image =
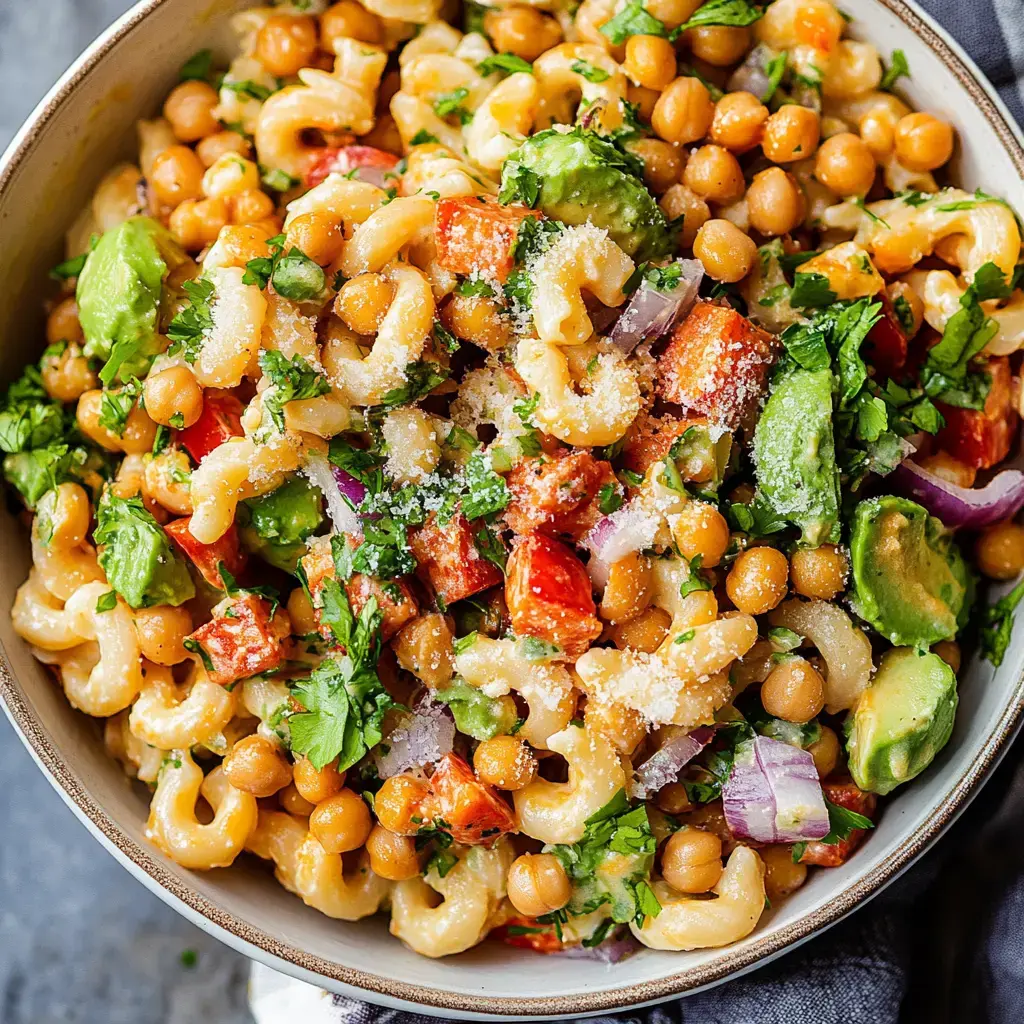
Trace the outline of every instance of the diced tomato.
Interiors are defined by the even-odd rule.
[[[728,306],[699,301],[687,317],[677,326],[667,347],[658,360],[659,376],[658,387],[661,397],[705,416],[714,424],[733,431],[754,412],[766,387],[766,377],[774,356],[774,338]]]
[[[468,275],[475,273],[504,282],[513,267],[515,246],[520,225],[526,218],[542,216],[537,211],[520,206],[504,206],[491,197],[442,198],[436,205],[435,222],[435,243],[440,266],[453,273]]]
[[[583,564],[567,546],[543,534],[533,534],[520,540],[508,562],[505,591],[513,631],[516,636],[533,636],[559,646],[571,661],[584,653],[602,631],[602,625],[597,618],[590,579]]]
[[[864,355],[869,364],[876,368],[878,382],[884,386],[887,378],[895,378],[904,367],[907,361],[908,339],[885,293],[881,292],[877,297],[882,303],[882,316],[873,326],[867,335]]]
[[[234,524],[213,544],[205,544],[197,540],[189,531],[190,516],[167,523],[164,528],[172,540],[193,563],[208,583],[217,588],[223,589],[223,581],[217,568],[222,563],[230,574],[237,579],[245,570],[248,560],[247,552],[240,545],[238,530]]]
[[[306,172],[304,179],[305,188],[309,189],[321,183],[330,173],[337,172],[344,174],[354,170],[356,179],[370,183],[386,189],[388,180],[399,177],[392,171],[400,160],[397,156],[371,146],[359,145],[350,145],[341,147],[326,147]]]
[[[1009,452],[1016,426],[1017,414],[1012,405],[1011,372],[1008,357],[994,357],[989,359],[985,371],[991,376],[992,384],[983,410],[971,410],[954,407],[940,402],[936,403],[945,420],[945,425],[936,437],[939,447],[961,461],[977,469],[989,468],[1003,460]]]
[[[536,919],[524,917],[512,917],[504,924],[490,933],[490,937],[514,947],[531,949],[536,952],[545,953],[561,952],[565,947],[564,943],[559,939],[552,925],[538,923]]]
[[[430,818],[451,835],[456,842],[469,845],[492,845],[500,835],[516,830],[516,820],[511,808],[498,795],[494,788],[478,779],[470,765],[455,753],[449,751],[438,763],[430,780],[430,793],[421,806],[421,816]]]
[[[826,844],[819,842],[808,842],[799,862],[824,867],[836,867],[845,862],[864,837],[866,830],[855,829],[843,840],[836,844]],[[872,819],[877,806],[877,799],[875,795],[861,790],[850,780],[824,781],[822,788],[827,799],[832,803]]]
[[[566,535],[575,540],[582,538],[604,515],[600,509],[601,489],[609,485],[620,491],[611,464],[584,451],[568,451],[563,449],[549,457],[525,459],[515,466],[505,479],[512,497],[505,511],[505,523],[517,534],[540,532],[554,536]]]
[[[623,450],[623,463],[626,468],[642,475],[646,474],[651,466],[664,460],[678,439],[692,429],[693,433],[677,458],[677,465],[684,480],[702,484],[713,481],[719,473],[719,448],[728,441],[712,441],[708,420],[703,417],[681,418],[667,414],[659,417],[645,415],[639,416],[628,432]]]
[[[198,420],[189,427],[177,432],[176,439],[189,453],[197,463],[213,450],[231,437],[242,436],[241,417],[243,410],[243,405],[238,399],[228,393],[209,390],[204,393],[203,409]]]
[[[437,594],[448,605],[501,583],[503,577],[499,568],[479,554],[469,521],[458,512],[446,524],[439,524],[433,513],[423,526],[408,531],[409,545],[419,565],[418,574]]]
[[[244,594],[234,600],[225,614],[217,616],[192,633],[190,639],[198,643],[208,659],[207,670],[211,681],[224,685],[276,668],[284,658],[283,640],[287,635],[287,629],[270,618],[270,603],[254,594]]]

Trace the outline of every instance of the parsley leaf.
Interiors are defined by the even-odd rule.
[[[142,391],[142,383],[134,376],[123,388],[115,390],[103,389],[98,420],[99,424],[119,437],[123,437],[128,417]]]
[[[539,199],[540,189],[540,177],[531,169],[510,158],[504,164],[502,170],[502,183],[498,198],[499,202],[504,205],[516,202],[520,202],[529,207],[533,208]]]
[[[428,132],[424,129],[420,129],[410,140],[410,146],[416,146],[426,144],[439,144],[439,139],[434,135]]]
[[[570,70],[584,78],[588,81],[596,84],[606,81],[610,76],[608,72],[589,63],[583,60],[576,60],[571,65]]]
[[[258,360],[260,368],[274,386],[264,397],[264,406],[278,431],[283,433],[285,429],[284,406],[291,401],[316,398],[328,394],[332,387],[324,375],[309,365],[301,356],[297,355],[290,360],[277,350],[265,349],[260,351]]]
[[[455,289],[455,294],[466,297],[493,297],[495,293],[493,289],[486,281],[481,278],[470,278],[462,280],[458,283]]]
[[[101,613],[109,611],[113,609],[117,606],[117,593],[113,589],[98,597],[95,609],[97,613]]]
[[[599,509],[603,515],[610,515],[619,509],[623,503],[623,498],[620,490],[614,483],[607,483],[600,488],[598,495],[598,503]]]
[[[689,575],[680,585],[680,596],[684,598],[693,592],[708,591],[712,589],[711,583],[699,573],[702,562],[702,554],[697,554],[688,562]]]
[[[535,662],[548,661],[558,657],[562,652],[562,648],[557,645],[532,636],[526,636],[519,639],[516,646],[516,653],[525,660]]]
[[[461,122],[465,124],[472,119],[472,115],[462,104],[469,94],[468,87],[459,87],[448,93],[439,95],[432,105],[435,113],[439,118],[454,115],[458,116]]]
[[[626,6],[607,22],[600,27],[599,31],[615,45],[622,45],[630,36],[642,35],[667,36],[665,24],[647,11],[642,0],[629,0]]]
[[[765,61],[764,70],[769,80],[765,91],[760,98],[762,103],[766,104],[770,101],[781,84],[787,65],[788,54],[785,50]]]
[[[477,65],[477,69],[481,75],[488,75],[496,71],[506,72],[510,74],[520,72],[533,74],[533,67],[531,63],[512,53],[501,53],[489,56]]]
[[[761,6],[753,5],[744,0],[708,0],[683,24],[674,32],[677,36],[686,30],[702,26],[732,26],[743,27],[751,25],[763,16],[764,11]]]
[[[182,286],[190,301],[177,313],[168,326],[167,335],[171,342],[168,353],[172,355],[180,351],[188,363],[194,363],[200,352],[203,342],[214,327],[211,305],[215,290],[213,282],[201,278],[193,281],[186,281]]]
[[[385,393],[382,397],[381,404],[386,408],[410,403],[428,394],[449,378],[450,371],[437,363],[429,361],[417,361],[406,366],[406,383]]]
[[[338,435],[330,440],[328,460],[363,484],[372,495],[385,489],[383,470],[384,460],[368,450],[356,447]]]
[[[874,823],[868,818],[858,813],[836,804],[826,798],[825,802],[829,818],[830,832],[820,841],[827,845],[835,845],[847,839],[852,831],[869,829],[874,827]]]
[[[1011,638],[1014,612],[1024,597],[1024,579],[1010,591],[1010,592],[984,611],[979,639],[982,656],[997,667],[1001,665]]]
[[[52,268],[49,273],[50,277],[56,280],[65,280],[77,277],[80,275],[89,253],[83,253],[79,255],[63,261]]]
[[[213,56],[211,49],[201,49],[192,55],[180,68],[179,76],[182,81],[195,80],[205,81],[209,79],[212,68]]]
[[[886,68],[879,85],[880,90],[891,91],[896,82],[902,77],[910,77],[910,71],[906,56],[903,50],[897,49],[892,52],[890,65]]]
[[[795,308],[818,307],[824,307],[832,304],[837,300],[837,295],[831,288],[829,280],[825,275],[817,273],[795,273],[794,282],[790,295],[790,304]]]
[[[467,462],[465,479],[468,492],[462,499],[461,511],[467,519],[472,520],[501,511],[506,507],[511,497],[504,478],[494,471],[489,453],[475,452]]]

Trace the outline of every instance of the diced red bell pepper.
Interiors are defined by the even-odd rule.
[[[213,544],[205,544],[197,540],[189,531],[190,516],[167,523],[164,528],[172,540],[193,563],[208,583],[219,589],[223,589],[223,581],[217,568],[221,563],[236,580],[245,570],[248,560],[248,553],[241,547],[237,528],[234,524]]]
[[[677,326],[667,347],[658,360],[658,389],[661,397],[707,417],[714,424],[733,431],[754,412],[766,387],[767,374],[774,356],[774,338],[728,306],[698,300],[688,316]]]
[[[864,356],[868,363],[876,368],[877,374],[876,378],[879,384],[884,385],[889,377],[895,378],[907,362],[908,340],[887,296],[882,291],[876,298],[882,302],[882,316],[872,327],[866,338]]]
[[[468,845],[492,845],[501,835],[516,830],[516,816],[493,787],[479,780],[470,765],[454,752],[448,752],[438,763],[430,780],[430,793],[419,809],[422,817],[431,819],[451,835],[456,842]]]
[[[443,198],[436,204],[435,221],[435,242],[439,265],[450,272],[465,275],[478,274],[504,282],[513,267],[515,246],[520,225],[527,218],[541,216],[539,212],[522,206],[502,205],[492,197]]]
[[[283,641],[288,634],[277,622],[271,619],[269,602],[253,594],[243,594],[233,601],[227,613],[216,617],[193,632],[189,639],[199,645],[211,681],[223,685],[277,668],[285,656]]]
[[[627,434],[622,457],[625,468],[644,476],[651,466],[664,460],[677,440],[692,428],[696,428],[698,443],[687,443],[684,455],[680,454],[676,462],[684,480],[702,484],[712,481],[719,472],[717,442],[711,440],[708,420],[703,417],[681,418],[667,414],[660,416],[640,415]]]
[[[864,837],[866,829],[854,829],[847,837],[836,844],[826,844],[814,841],[808,842],[799,862],[824,867],[836,867],[845,862]],[[851,780],[823,781],[822,786],[825,797],[832,803],[873,819],[877,805],[877,797],[873,794],[860,790]]]
[[[505,479],[512,497],[505,511],[505,522],[515,533],[524,535],[539,532],[554,536],[565,535],[579,541],[603,516],[600,507],[601,489],[609,485],[620,491],[611,463],[596,459],[587,451],[567,451],[563,449],[550,457],[524,459],[512,469]]]
[[[503,578],[497,566],[480,555],[475,543],[474,532],[467,519],[458,512],[447,523],[439,524],[433,513],[421,527],[410,530],[408,535],[409,545],[418,563],[418,575],[447,605],[466,598],[501,583]]]
[[[204,393],[203,409],[198,420],[190,426],[177,432],[176,439],[189,453],[197,463],[231,437],[242,436],[241,417],[244,407],[238,399],[228,393],[209,390]]]
[[[490,937],[514,947],[530,949],[541,954],[561,952],[566,945],[559,939],[553,925],[538,923],[536,919],[524,917],[512,917],[504,924],[490,933]]]
[[[517,544],[507,566],[505,593],[513,631],[516,636],[532,636],[559,646],[569,660],[574,660],[585,652],[603,630],[597,617],[590,579],[583,564],[571,549],[560,542],[542,534],[531,534]]]
[[[940,402],[936,403],[945,420],[945,425],[936,437],[939,447],[964,463],[977,469],[990,468],[1003,460],[1009,452],[1018,418],[1012,404],[1012,380],[1008,356],[989,358],[985,371],[991,376],[992,384],[983,410],[960,409]]]
[[[371,146],[359,145],[351,145],[340,147],[325,147],[303,176],[306,189],[312,188],[321,183],[331,173],[338,172],[343,174],[356,170],[354,178],[386,189],[389,181],[398,177],[394,170],[400,157]]]

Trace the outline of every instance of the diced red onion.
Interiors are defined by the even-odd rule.
[[[830,830],[828,814],[814,761],[809,752],[763,736],[757,736],[739,747],[731,774],[722,789],[723,807],[729,828],[738,836],[768,843],[788,843],[823,839]]]
[[[769,77],[765,69],[768,62],[777,56],[777,51],[761,42],[751,50],[742,64],[738,66],[729,79],[727,85],[727,92],[746,91],[760,99],[765,95],[770,85]]]
[[[642,280],[626,308],[609,334],[609,338],[623,354],[629,355],[642,340],[657,339],[672,331],[675,326],[693,307],[704,272],[700,260],[676,260],[683,270],[678,283],[671,291],[656,290],[646,280]]]
[[[456,732],[454,722],[447,708],[443,705],[424,698],[415,705],[413,713],[407,715],[374,752],[374,759],[380,778],[388,778],[412,768],[437,762],[452,749]]]
[[[626,931],[621,936],[608,939],[594,947],[586,947],[579,945],[568,947],[553,955],[560,956],[570,959],[587,960],[613,964],[618,963],[632,955],[641,948],[630,932]]]
[[[1013,517],[1024,505],[1024,473],[1017,470],[1002,470],[982,488],[964,488],[943,480],[913,462],[905,461],[890,476],[897,490],[918,502],[947,526],[976,529]]]
[[[646,800],[677,779],[680,770],[709,743],[714,733],[714,727],[700,727],[688,733],[680,732],[674,735],[649,758],[636,768],[631,788],[631,797]]]
[[[587,567],[592,580],[599,588],[607,585],[608,566],[629,554],[652,546],[661,524],[659,517],[643,509],[635,502],[630,502],[615,512],[599,521],[584,539],[583,543],[590,551],[592,555]]]
[[[360,520],[352,506],[343,498],[339,483],[336,479],[331,466],[325,456],[319,452],[309,451],[304,469],[306,475],[323,493],[327,506],[328,513],[333,523],[336,532],[341,534],[362,533],[362,526]]]
[[[331,468],[334,478],[342,495],[350,501],[354,506],[358,507],[365,497],[367,489],[364,484],[344,470],[332,464]]]

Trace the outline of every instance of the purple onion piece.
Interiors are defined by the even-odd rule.
[[[947,526],[976,529],[1013,517],[1024,505],[1024,473],[1017,470],[1002,470],[982,488],[963,488],[941,479],[913,462],[905,461],[889,477],[897,490],[918,502]]]
[[[579,945],[568,947],[553,955],[571,959],[596,961],[611,964],[616,964],[634,954],[641,948],[641,944],[635,940],[630,932],[626,931],[622,935],[608,939],[594,947],[586,947]]]
[[[727,84],[727,92],[742,91],[749,92],[759,99],[765,96],[770,86],[770,80],[765,69],[768,62],[778,56],[777,51],[763,43],[759,43],[750,52],[742,64],[734,71]]]
[[[698,289],[704,273],[700,260],[676,260],[681,267],[682,273],[678,283],[671,291],[660,291],[653,288],[646,280],[642,280],[626,308],[609,334],[609,339],[626,355],[630,354],[643,339],[651,340],[659,338],[672,331],[677,323],[690,312],[697,297]]]
[[[605,567],[631,553],[652,546],[661,524],[659,517],[643,509],[635,502],[630,502],[615,512],[599,521],[584,539],[583,543],[592,553],[591,563],[595,562],[604,563]]]
[[[722,790],[723,806],[728,826],[737,836],[767,843],[788,843],[823,839],[830,830],[827,808],[813,759],[809,752],[763,736],[757,736],[739,747],[732,771]]]
[[[630,793],[634,798],[646,800],[677,779],[680,770],[709,743],[714,733],[714,727],[700,727],[688,733],[675,734],[649,758],[636,768]]]
[[[354,510],[343,497],[331,466],[324,455],[318,452],[310,451],[307,457],[304,469],[305,474],[322,492],[326,501],[328,514],[332,521],[336,532],[340,534],[358,534],[362,532],[361,521]]]
[[[406,714],[396,727],[374,751],[374,759],[380,778],[387,778],[415,767],[437,762],[445,754],[452,750],[456,729],[447,707],[423,697],[415,706],[412,714]]]
[[[358,507],[366,496],[367,487],[340,467],[332,465],[331,469],[339,490],[343,496],[349,500],[354,506]]]

